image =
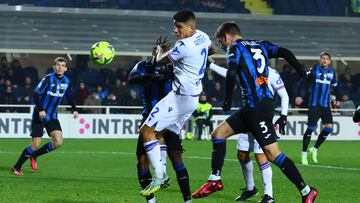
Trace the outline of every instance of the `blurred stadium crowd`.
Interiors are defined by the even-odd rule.
[[[67,77],[72,81],[75,98],[78,105],[128,106],[141,106],[142,102],[139,95],[140,89],[138,87],[127,84],[128,74],[132,67],[114,69],[106,68],[93,68],[87,67],[84,62],[81,68],[69,67],[66,73]],[[18,59],[8,61],[6,57],[2,57],[0,69],[0,104],[33,104],[32,96],[34,88],[39,81],[43,76],[38,74],[38,69],[35,67],[23,67]],[[352,74],[350,65],[341,71],[343,72],[338,72],[338,91],[334,92],[332,103],[334,108],[355,108],[355,106],[360,105],[360,73]],[[296,96],[301,96],[304,100],[303,106],[298,106],[306,109],[308,96],[310,89],[309,85],[306,80],[301,80],[291,66],[285,65],[279,68],[290,98],[290,107],[297,107],[294,103]],[[205,76],[203,80],[204,90],[210,103],[216,107],[220,107],[224,94],[224,79],[207,68]],[[1,112],[28,112],[30,108],[12,107],[1,107]],[[234,94],[234,106],[241,106],[241,94]],[[87,111],[83,110],[82,113],[103,113],[102,109],[90,109]],[[123,113],[118,109],[111,109],[110,113]],[[51,67],[47,69],[47,73],[53,72]],[[280,105],[279,98],[275,104]],[[64,101],[65,105],[68,102]],[[342,112],[346,115],[347,112]]]

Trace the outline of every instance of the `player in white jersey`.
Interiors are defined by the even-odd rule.
[[[172,91],[155,105],[150,114],[140,129],[140,136],[142,137],[146,153],[154,169],[155,178],[152,181],[145,189],[140,192],[140,195],[147,196],[161,189],[161,186],[169,177],[163,173],[161,160],[159,143],[156,139],[156,133],[166,128],[178,134],[184,123],[191,115],[198,105],[198,98],[202,91],[202,86],[201,79],[203,78],[206,65],[207,56],[212,54],[215,50],[215,46],[211,42],[208,35],[201,31],[196,29],[196,24],[195,15],[190,11],[179,11],[174,16],[174,32],[178,41],[176,43],[174,47],[170,49],[168,46],[158,46],[157,65],[163,65],[172,63],[174,67],[174,73],[175,77],[172,86]]]
[[[258,191],[254,184],[253,173],[253,164],[249,157],[250,147],[250,143],[249,139],[251,139],[253,146],[255,157],[261,171],[264,188],[264,195],[261,201],[258,202],[262,203],[275,202],[273,197],[272,182],[272,170],[270,164],[265,155],[263,151],[257,141],[249,134],[241,133],[238,137],[237,149],[238,151],[237,156],[241,164],[245,181],[246,183],[246,187],[242,194],[234,199],[237,201],[243,201],[253,197],[257,195]],[[283,82],[280,76],[276,70],[269,67],[269,74],[268,78],[269,83],[268,85],[273,95],[275,90],[281,99],[281,117],[274,123],[279,125],[279,130],[281,134],[285,134],[286,117],[288,110],[289,98],[287,93]],[[224,68],[213,63],[210,63],[209,68],[223,77],[226,77],[227,69]]]

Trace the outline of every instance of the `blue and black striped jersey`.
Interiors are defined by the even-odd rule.
[[[61,103],[64,96],[68,96],[68,97],[72,95],[72,89],[70,81],[66,76],[60,78],[54,73],[50,73],[43,78],[35,88],[34,92],[38,98],[39,102],[35,107],[35,110],[33,114],[33,119],[41,120],[39,116],[39,111],[44,110],[46,113],[46,117],[44,121],[54,120],[57,119],[58,107]]]
[[[243,103],[246,108],[254,108],[256,104],[265,98],[273,99],[273,95],[268,85],[269,66],[270,58],[274,58],[277,57],[277,51],[279,46],[273,44],[267,41],[265,41],[238,39],[228,48],[227,53],[227,63],[234,63],[238,65],[238,71],[237,75],[240,82],[240,86],[242,90],[242,95]]]
[[[143,106],[143,110],[142,115],[146,117],[151,111],[154,106],[164,97],[170,92],[172,88],[171,85],[171,79],[165,79],[167,80],[151,81],[142,84],[140,91],[140,94],[142,98]],[[130,73],[130,76],[134,74],[138,74],[142,76],[146,74],[152,74],[150,75],[158,74],[161,72],[168,72],[165,74],[171,73],[171,75],[173,71],[173,67],[171,65],[162,67],[154,67],[152,63],[150,62],[142,61],[138,63],[137,63]]]
[[[330,99],[330,86],[336,86],[337,84],[335,72],[333,69],[328,68],[324,68],[319,64],[313,68],[309,70],[307,74],[311,76],[312,81],[311,94],[310,93],[309,107],[329,107]]]

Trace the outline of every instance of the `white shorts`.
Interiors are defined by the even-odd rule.
[[[177,94],[173,91],[172,91],[154,106],[148,117],[144,123],[148,126],[154,128],[157,132],[162,130],[167,129],[175,133],[179,134],[185,122],[192,114],[197,107],[198,103],[198,96],[193,96],[181,95]]]
[[[253,149],[255,154],[262,154],[264,153],[257,141],[253,137],[251,134],[240,133],[238,137],[237,145],[237,149],[241,151],[250,151],[250,139],[252,140],[254,145],[253,144]]]

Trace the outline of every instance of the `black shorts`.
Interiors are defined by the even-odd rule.
[[[308,113],[308,123],[306,124],[316,126],[319,119],[320,117],[323,124],[332,124],[333,122],[333,117],[330,108],[316,107],[310,107]]]
[[[274,114],[274,108],[271,100],[264,100],[255,107],[251,109],[247,108],[240,109],[225,120],[230,126],[236,134],[242,133],[246,133],[251,132],[261,147],[277,142],[276,133],[274,129],[272,121]]]
[[[43,129],[45,128],[49,137],[50,137],[50,133],[55,130],[63,131],[62,130],[58,119],[54,120],[52,120],[45,122],[39,121],[35,119],[33,119],[31,125],[31,132],[30,136],[33,137],[42,137],[43,135]]]
[[[183,152],[182,142],[179,135],[171,131],[167,130],[166,129],[163,133],[164,140],[167,147],[167,151],[178,151]],[[141,139],[139,135],[137,145],[137,150],[136,152],[137,156],[143,155],[147,155],[146,154],[142,139]]]

